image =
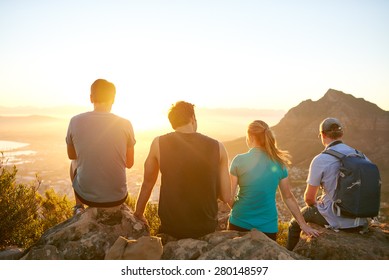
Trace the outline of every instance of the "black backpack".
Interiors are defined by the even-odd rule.
[[[334,209],[336,214],[351,218],[365,218],[370,217],[372,218],[378,216],[380,205],[381,182],[380,175],[378,168],[375,164],[366,159],[366,157],[360,152],[356,150],[356,154],[346,155],[331,149],[327,149],[322,153],[331,155],[339,159],[340,163],[339,176],[338,175],[337,185],[334,196]]]

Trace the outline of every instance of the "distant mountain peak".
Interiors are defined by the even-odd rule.
[[[380,158],[382,154],[388,153],[385,143],[389,140],[389,112],[381,109],[375,104],[360,98],[356,98],[351,94],[347,94],[341,91],[329,88],[322,98],[316,101],[309,100],[301,103],[287,112],[282,120],[274,127],[275,131],[278,136],[278,143],[290,151],[296,162],[300,162],[307,164],[307,160],[317,152],[321,148],[320,143],[312,141],[316,135],[321,121],[328,117],[336,117],[342,122],[345,128],[345,139],[352,145],[361,149],[373,158]],[[386,158],[382,160],[384,166],[389,166],[389,162]],[[306,157],[307,151],[311,151],[310,156]]]
[[[345,100],[343,99],[353,97],[352,95],[344,93],[345,92],[333,89],[330,88],[320,100],[331,102],[335,102],[341,100]]]
[[[348,113],[355,114],[357,113],[361,115],[369,115],[374,112],[380,114],[386,114],[387,112],[375,104],[368,101],[363,98],[358,98],[351,94],[344,93],[343,91],[336,90],[330,88],[325,94],[322,98],[313,103],[322,106],[328,106],[333,108],[333,111],[337,112],[345,111],[346,115]]]
[[[357,98],[351,94],[344,93],[343,91],[338,90],[330,88],[327,91],[321,99],[317,101],[323,101],[332,103],[341,102],[349,102],[354,103],[360,101],[366,102],[367,101],[362,98]]]

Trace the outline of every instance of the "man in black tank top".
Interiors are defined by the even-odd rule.
[[[146,222],[143,213],[157,179],[159,171],[161,172],[161,183],[158,213],[161,221],[160,232],[168,234],[176,238],[196,238],[215,231],[217,224],[217,198],[227,203],[231,196],[231,189],[228,168],[228,159],[226,150],[220,142],[197,132],[197,123],[194,111],[194,105],[181,100],[171,107],[168,117],[172,126],[175,131],[154,139],[151,145],[149,154],[145,162],[144,179],[136,204],[135,216]]]

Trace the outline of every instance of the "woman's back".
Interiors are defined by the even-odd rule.
[[[287,170],[278,163],[271,160],[265,152],[260,148],[255,147],[250,149],[247,153],[236,156],[231,164],[230,173],[238,178],[239,192],[231,213],[230,219],[230,223],[243,228],[250,229],[255,228],[263,232],[273,233],[278,231],[278,218],[275,199],[276,191],[280,180],[288,176]]]

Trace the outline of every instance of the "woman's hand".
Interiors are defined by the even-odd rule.
[[[312,237],[318,237],[320,234],[321,233],[317,230],[311,227],[307,224],[305,224],[301,226],[301,229],[307,236]]]

